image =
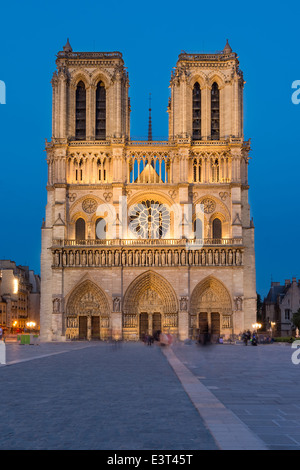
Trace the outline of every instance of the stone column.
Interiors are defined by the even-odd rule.
[[[153,316],[152,312],[150,313],[148,313],[148,331],[149,335],[152,335],[153,333]]]
[[[184,340],[188,338],[189,334],[189,315],[187,310],[181,310],[178,315],[178,327],[179,339],[183,341]]]
[[[91,323],[92,325],[91,317],[89,314],[87,317],[87,340],[90,341],[91,339]]]

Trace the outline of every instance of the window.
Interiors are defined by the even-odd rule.
[[[76,135],[76,140],[86,140],[86,91],[84,83],[80,81],[77,86],[76,93],[76,127],[75,131]]]
[[[193,163],[193,182],[200,183],[202,178],[201,171],[201,160],[196,158],[194,158]]]
[[[104,239],[106,238],[107,226],[103,217],[101,217],[97,219],[95,225],[95,239]]]
[[[219,160],[217,159],[215,159],[211,161],[211,181],[214,182],[219,182],[220,180],[220,171]]]
[[[211,139],[214,140],[218,140],[220,137],[220,111],[219,94],[219,90],[218,86],[216,82],[214,82],[212,86],[211,93]]]
[[[216,218],[213,221],[212,227],[213,235],[213,239],[221,239],[222,237],[222,224],[220,219]]]
[[[81,218],[77,219],[75,227],[75,237],[77,241],[85,240],[85,220]]]
[[[285,320],[290,320],[290,309],[285,309]]]
[[[198,218],[196,218],[194,222],[194,235],[195,239],[203,239],[203,227],[202,220]]]
[[[166,206],[158,201],[152,200],[145,200],[130,207],[129,212],[129,230],[135,238],[149,239],[147,238],[157,239],[164,238],[168,232],[170,225],[170,212]]]
[[[200,86],[198,82],[196,82],[193,88],[193,139],[196,140],[201,139],[201,91]]]
[[[103,82],[99,82],[97,86],[96,93],[96,121],[95,126],[96,132],[96,136],[95,136],[97,140],[105,140],[106,138],[106,91]]]

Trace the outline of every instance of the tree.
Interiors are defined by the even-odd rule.
[[[261,299],[261,295],[257,293],[257,321],[262,321],[262,309],[263,303]]]
[[[297,328],[300,330],[300,307],[297,312],[293,314],[292,321],[292,322],[295,326]]]

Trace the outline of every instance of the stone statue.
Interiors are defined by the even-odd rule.
[[[135,254],[135,265],[138,266],[140,261],[139,251],[136,251]]]
[[[128,256],[128,265],[131,266],[132,264],[133,259],[132,252],[133,251],[129,251]]]
[[[204,265],[206,264],[206,255],[205,250],[202,250],[201,255],[201,264]]]
[[[171,266],[172,264],[172,253],[169,249],[168,254],[168,265]]]
[[[155,253],[155,266],[159,266],[159,253],[157,250]]]
[[[119,256],[120,258],[119,253],[118,249],[115,253],[115,266],[119,266]]]
[[[214,261],[215,265],[218,265],[219,263],[219,252],[217,249],[214,254]]]
[[[161,256],[161,265],[164,266],[166,265],[166,258],[165,251],[162,251]]]
[[[122,265],[125,266],[126,264],[126,253],[124,250],[122,253]]]
[[[74,254],[72,250],[69,255],[69,263],[72,267],[74,263]]]
[[[98,267],[100,263],[100,256],[98,251],[96,251],[95,254],[95,263]]]
[[[60,311],[60,299],[57,298],[53,300],[53,313],[59,313]]]
[[[174,264],[177,266],[179,262],[179,255],[177,249],[174,254]]]
[[[88,258],[89,265],[93,265],[93,255],[92,251],[89,251]]]
[[[105,251],[102,251],[101,256],[101,265],[104,266],[105,266],[106,262],[106,256]]]
[[[87,258],[86,256],[86,252],[84,251],[83,250],[81,258],[82,260],[82,265],[86,265]]]
[[[113,303],[113,311],[116,312],[120,312],[120,299],[119,297],[115,297]]]
[[[236,310],[238,311],[242,310],[242,298],[240,297],[236,297],[235,301],[236,305]]]
[[[66,266],[67,264],[67,255],[65,251],[63,253],[63,265]]]
[[[187,309],[187,297],[181,297],[180,302],[180,310],[182,311],[186,311]]]
[[[149,251],[148,256],[148,265],[151,266],[152,266],[153,258],[152,251]]]
[[[55,266],[59,266],[60,259],[59,252],[56,251],[55,254]]]
[[[76,265],[79,265],[80,263],[80,258],[79,251],[76,251],[75,259],[76,263]]]
[[[211,265],[212,265],[212,260],[213,262],[212,257],[212,252],[210,249],[208,252],[208,264]]]
[[[233,255],[232,250],[229,250],[228,257],[228,264],[231,265],[232,265],[233,261]]]
[[[182,250],[181,253],[181,265],[185,265],[186,263],[186,255],[184,250]]]
[[[221,264],[224,265],[226,264],[226,255],[225,250],[222,250],[221,255]]]

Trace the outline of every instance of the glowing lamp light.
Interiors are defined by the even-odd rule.
[[[14,278],[13,283],[13,293],[15,294],[19,293],[18,292],[19,283],[17,278]]]
[[[34,328],[36,325],[36,323],[34,322],[27,322],[26,325],[28,328]]]
[[[256,330],[261,328],[263,326],[259,323],[254,323],[256,324],[252,324],[253,329],[255,329]]]

